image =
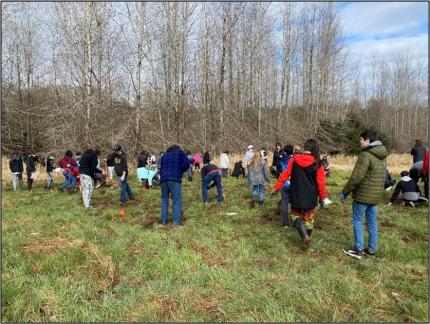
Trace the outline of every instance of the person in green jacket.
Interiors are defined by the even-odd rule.
[[[351,176],[348,182],[343,189],[340,198],[341,203],[345,202],[347,196],[351,193],[353,201],[352,205],[353,213],[354,247],[343,249],[343,252],[355,258],[360,259],[364,256],[373,256],[377,248],[378,239],[377,216],[377,204],[382,201],[384,193],[384,171],[386,167],[385,160],[389,153],[383,144],[377,138],[377,133],[372,130],[365,130],[360,135],[360,143],[362,150],[359,155]],[[367,229],[369,236],[368,243],[368,247],[364,249],[364,236],[362,226],[362,220],[364,213],[366,219]]]

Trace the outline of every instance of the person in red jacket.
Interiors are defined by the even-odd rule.
[[[423,169],[424,181],[424,185],[425,195],[428,200],[429,198],[429,189],[428,185],[429,173],[429,151],[427,148],[424,156]]]
[[[286,169],[282,172],[273,188],[271,195],[272,196],[282,189],[285,182],[290,179],[290,189],[291,221],[306,245],[308,248],[312,240],[311,235],[313,229],[315,216],[315,210],[318,204],[318,195],[324,206],[331,204],[331,201],[327,197],[325,182],[325,173],[320,158],[319,146],[316,140],[312,139],[308,139],[304,146],[304,152],[297,154],[290,160]]]

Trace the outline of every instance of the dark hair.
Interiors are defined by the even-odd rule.
[[[377,132],[373,130],[369,129],[365,129],[360,135],[364,140],[366,140],[368,139],[370,143],[371,143],[377,140]]]
[[[421,139],[416,139],[415,142],[415,146],[422,146],[423,143]]]
[[[204,164],[209,164],[211,160],[211,158],[209,152],[210,151],[206,151],[204,154],[203,161]]]
[[[284,152],[288,155],[292,155],[294,151],[293,146],[290,144],[286,144],[283,149]]]
[[[314,157],[316,161],[316,169],[318,169],[319,168],[321,163],[320,156],[320,152],[318,142],[314,139],[307,139],[304,145],[304,150],[307,151],[311,152],[311,155],[314,156]]]
[[[401,177],[408,176],[409,176],[409,172],[405,170],[406,171],[402,171],[400,174]]]
[[[167,148],[166,152],[170,152],[174,150],[180,149],[180,146],[176,144],[173,145],[172,145],[168,148]]]
[[[81,155],[81,152],[79,151],[75,153],[77,154],[75,155]]]
[[[98,157],[101,153],[99,148],[96,148],[95,151],[96,155],[98,155]]]
[[[65,152],[65,156],[72,157],[73,157],[73,152],[70,150],[68,150]]]
[[[191,153],[191,151],[187,149],[188,150],[184,150],[184,151],[186,155],[190,155]]]
[[[275,147],[279,146],[279,147],[283,148],[282,147],[281,143],[277,142],[275,145]]]

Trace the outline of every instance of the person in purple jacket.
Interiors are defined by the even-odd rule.
[[[167,224],[168,216],[169,198],[169,194],[171,194],[173,202],[173,224],[177,226],[182,225],[182,174],[189,169],[190,162],[183,150],[177,145],[171,145],[161,159],[160,177],[161,197],[161,212],[160,223],[164,225]]]

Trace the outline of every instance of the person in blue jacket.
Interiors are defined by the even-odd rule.
[[[161,159],[160,177],[161,197],[161,212],[160,223],[164,225],[167,224],[168,217],[169,195],[171,195],[173,202],[173,224],[177,226],[182,225],[182,174],[189,169],[190,162],[183,150],[177,145],[171,145]]]

